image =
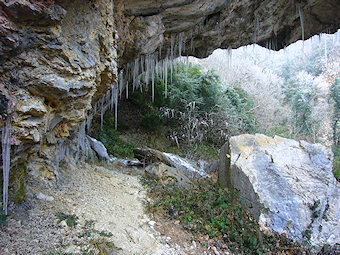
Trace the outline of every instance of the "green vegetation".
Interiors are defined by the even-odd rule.
[[[225,143],[228,136],[243,133],[254,133],[257,129],[257,124],[253,112],[254,103],[245,90],[224,86],[219,77],[213,72],[204,73],[198,65],[191,64],[187,65],[178,61],[171,80],[169,77],[167,87],[167,97],[165,97],[165,85],[162,79],[155,77],[154,101],[152,98],[151,86],[144,86],[144,91],[135,91],[130,97],[129,101],[122,102],[128,105],[129,114],[120,117],[118,124],[118,131],[114,130],[114,117],[109,113],[104,115],[103,131],[97,126],[91,134],[104,144],[110,153],[117,157],[133,158],[133,147],[146,145],[153,148],[172,152],[194,158],[217,158],[218,149]],[[131,139],[136,132],[145,141],[135,141],[137,139]],[[154,137],[148,140],[143,134]],[[126,141],[134,141],[132,144]],[[130,118],[125,117],[130,114]]]
[[[98,125],[96,128],[93,132],[93,136],[98,140],[99,140],[104,144],[108,151],[108,153],[121,158],[133,158],[133,149],[135,146],[134,144],[123,141],[120,137],[120,132],[116,130],[115,129],[115,124],[114,117],[109,113],[104,114],[103,129],[102,131]],[[120,127],[121,123],[118,127]]]
[[[339,146],[340,144],[340,79],[336,79],[334,83],[332,85],[330,89],[330,98],[334,103],[334,108],[332,117],[333,141],[334,146]]]
[[[214,241],[215,244],[223,245],[224,244],[236,254],[276,254],[283,251],[290,251],[290,254],[300,254],[306,250],[300,245],[293,242],[284,235],[266,235],[258,229],[260,228],[256,220],[247,214],[245,206],[237,200],[237,193],[228,191],[220,188],[213,184],[207,183],[199,183],[194,187],[190,189],[184,189],[172,184],[163,185],[159,182],[149,176],[145,176],[143,180],[148,189],[149,196],[153,198],[153,204],[149,205],[148,210],[152,213],[165,215],[173,220],[179,220],[183,226],[195,236],[199,240],[200,235],[207,236]]]
[[[286,138],[292,138],[290,132],[288,128],[282,125],[278,125],[276,126],[267,132],[266,131],[266,135],[273,137],[276,135],[279,136]]]
[[[252,99],[246,91],[240,88],[236,88],[228,87],[225,93],[226,97],[224,110],[227,111],[229,116],[231,116],[231,122],[235,127],[235,123],[238,130],[233,132],[238,133],[255,133],[257,130],[257,125],[252,108],[253,109],[255,105],[254,101]]]
[[[7,215],[0,213],[0,230],[2,230],[6,225],[7,227],[7,219],[8,215]]]
[[[334,154],[333,167],[333,173],[335,177],[338,180],[336,181],[340,181],[340,147],[338,144],[338,146],[334,146],[333,145],[332,150]]]
[[[334,107],[332,117],[333,145],[332,150],[334,154],[333,169],[333,173],[335,177],[339,182],[340,180],[340,79],[336,79],[334,83],[332,85],[330,89],[330,100],[334,103]]]
[[[109,238],[113,236],[112,232],[99,231],[95,229],[94,228],[94,221],[86,221],[83,227],[82,228],[82,232],[77,236],[80,238],[84,238],[83,241],[85,241],[86,245],[82,248],[82,254],[93,255],[91,254],[96,255],[100,254],[103,255],[116,254],[116,251],[120,249],[115,246],[115,245]]]
[[[314,101],[316,100],[317,96],[316,86],[313,77],[307,73],[301,73],[297,76],[289,79],[284,83],[283,90],[285,97],[285,101],[291,108],[291,118],[292,134],[294,138],[305,139],[315,141],[314,137],[316,136],[319,130],[319,122],[313,117],[314,105]]]
[[[111,232],[99,231],[94,228],[94,221],[90,220],[86,220],[84,225],[81,226],[81,230],[78,234],[78,240],[74,240],[74,244],[81,248],[81,253],[79,254],[86,255],[105,255],[116,254],[119,249],[115,245],[112,241],[113,234]],[[74,215],[67,215],[63,213],[59,213],[57,217],[58,217],[59,221],[65,220],[69,227],[76,227],[77,223],[78,217]],[[62,252],[58,249],[57,249],[49,254],[56,254],[61,255],[72,254],[74,253],[66,253]],[[78,227],[79,230],[79,224]]]
[[[21,203],[24,199],[26,195],[26,189],[25,184],[27,177],[27,168],[25,163],[23,163],[11,168],[10,174],[10,184],[12,188],[9,194],[10,199],[16,203]]]
[[[102,238],[98,238],[100,239],[94,239],[90,241],[91,249],[92,250],[87,253],[85,252],[82,254],[95,255],[105,255],[116,254],[116,251],[119,250],[115,245],[114,243],[106,240]]]
[[[26,195],[26,189],[25,184],[27,177],[27,168],[25,163],[21,163],[14,166],[13,165],[10,172],[9,181],[9,186],[10,184],[9,191],[9,199],[14,202],[17,203],[21,203],[24,199]],[[0,188],[2,191],[3,187],[3,177],[1,174],[0,181]]]
[[[74,227],[79,223],[77,222],[79,218],[74,214],[72,215],[65,214],[61,212],[60,212],[56,215],[58,219],[58,223],[63,222],[61,221],[65,221],[68,227]]]
[[[167,136],[171,138],[172,143],[183,151],[185,155],[198,157],[212,155],[213,158],[216,157],[218,149],[225,141],[228,135],[232,135],[246,132],[251,133],[256,132],[256,122],[252,112],[254,104],[248,94],[243,90],[224,86],[218,76],[212,72],[203,73],[199,66],[191,64],[187,65],[179,61],[173,75],[171,84],[169,79],[167,98],[165,98],[165,85],[162,80],[156,77],[155,88],[155,99],[152,103],[151,89],[141,92],[135,92],[131,98],[132,103],[141,110],[140,126],[142,126],[146,132],[155,132],[155,135],[159,135],[159,130],[166,130]],[[214,154],[211,150],[215,150]]]

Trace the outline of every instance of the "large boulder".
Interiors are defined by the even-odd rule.
[[[273,138],[260,134],[252,135],[245,134],[231,138],[221,151],[220,157],[219,182],[221,186],[238,189],[240,197],[248,207],[251,214],[258,219],[262,230],[281,234],[284,233],[289,237],[297,241],[307,239],[314,245],[321,245],[326,243],[333,245],[340,242],[340,187],[332,173],[332,162],[333,154],[329,149],[319,144],[311,144],[304,141],[298,141],[282,138],[277,136]]]

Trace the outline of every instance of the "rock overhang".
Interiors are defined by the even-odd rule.
[[[306,39],[321,32],[335,32],[340,26],[340,2],[336,0],[273,1],[217,0],[208,1],[198,0],[175,0],[167,1],[145,0],[141,1],[133,0],[74,0],[70,1],[58,0],[41,1],[37,0],[0,0],[0,78],[2,82],[1,93],[8,96],[1,101],[7,101],[10,95],[14,107],[13,122],[13,139],[18,145],[30,143],[39,146],[50,141],[63,138],[84,121],[96,102],[112,88],[119,78],[119,68],[126,74],[129,65],[139,58],[139,72],[147,61],[154,63],[167,57],[171,60],[180,55],[205,57],[218,48],[229,49],[255,43],[277,50],[302,38]],[[25,120],[29,120],[33,117],[40,119],[35,121],[36,127],[27,126]],[[62,120],[50,130],[51,125],[56,116],[62,116]],[[25,107],[18,103],[18,99],[25,101]],[[2,109],[1,116],[6,116]],[[30,146],[35,153],[37,149]],[[153,59],[147,59],[153,54]],[[47,129],[50,134],[44,134]]]
[[[133,19],[145,20],[157,16],[161,29],[148,37],[143,38],[136,35],[128,45],[139,53],[135,43],[144,44],[156,37],[163,37],[161,44],[154,46],[150,52],[142,54],[150,54],[161,46],[163,56],[167,54],[167,50],[171,47],[171,39],[172,35],[178,36],[180,33],[184,43],[182,54],[201,58],[206,57],[218,48],[226,49],[239,47],[255,43],[273,50],[279,50],[301,39],[307,39],[316,34],[324,32],[335,33],[340,26],[340,18],[338,14],[340,8],[340,4],[337,0],[321,1],[310,0],[306,1],[243,1],[239,0],[233,1],[219,0],[207,1],[199,0],[195,1],[191,0],[157,1],[150,0],[140,1],[129,0],[124,2],[124,15]],[[129,54],[122,53],[121,63],[127,63],[131,60]],[[133,34],[133,25],[130,30]]]

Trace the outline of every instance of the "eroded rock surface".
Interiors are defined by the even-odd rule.
[[[165,1],[145,0],[141,1],[129,0],[124,2],[124,12],[131,22],[127,21],[131,37],[128,43],[130,49],[124,52],[124,61],[134,57],[131,52],[153,53],[157,47],[156,42],[162,42],[162,55],[167,54],[167,50],[171,45],[172,36],[178,36],[177,43],[182,40],[183,46],[183,55],[192,55],[198,57],[206,57],[217,48],[237,48],[241,46],[256,43],[272,49],[280,49],[302,38],[306,39],[320,32],[335,32],[340,24],[340,19],[337,13],[340,9],[340,4],[337,0],[317,1],[313,0],[303,1],[273,1],[269,0],[261,1],[247,1],[239,0],[235,1],[217,0],[206,1],[202,0],[179,0]],[[303,22],[303,30],[301,25]]]
[[[263,229],[278,233],[285,233],[293,239],[301,241],[303,237],[309,239],[313,245],[320,245],[327,243],[333,245],[340,242],[340,223],[340,187],[332,173],[332,162],[333,154],[329,149],[319,144],[310,144],[304,141],[300,142],[279,137],[271,138],[260,134],[235,136],[230,139],[230,167],[221,166],[220,173],[227,181],[221,184],[227,187],[229,183],[240,192],[240,197],[249,207],[250,212],[259,219],[260,224]],[[229,154],[224,154],[220,155],[222,162]]]
[[[27,155],[39,156],[53,161],[57,153],[51,146],[55,145],[59,140],[69,136],[86,117],[88,112],[92,107],[91,103],[112,87],[116,79],[117,69],[116,33],[114,27],[114,7],[111,1],[52,1],[33,1],[19,0],[17,1],[0,1],[0,68],[1,90],[5,91],[13,109],[12,122],[13,131],[12,144],[16,146],[12,151],[21,153],[20,160],[26,160]]]
[[[124,87],[134,68],[136,73],[134,81],[138,80],[138,74],[147,66],[150,70],[150,54],[154,54],[152,61],[156,59],[173,58],[179,55],[208,56],[215,48],[234,48],[255,42],[273,49],[279,49],[303,37],[307,38],[321,32],[333,32],[340,27],[340,18],[338,14],[340,4],[338,0],[278,1],[250,1],[238,0],[234,1],[216,0],[211,1],[193,0],[179,0],[165,1],[145,0],[141,1],[133,0],[68,0],[0,0],[0,100],[5,103],[9,102],[10,110],[1,105],[0,110],[1,121],[6,118],[8,111],[12,112],[12,163],[37,160],[40,166],[42,161],[49,162],[48,172],[55,172],[57,164],[53,164],[59,154],[58,145],[64,142],[65,138],[77,139],[79,130],[78,125],[84,121],[97,100],[115,85],[120,67],[125,81],[118,85]]]

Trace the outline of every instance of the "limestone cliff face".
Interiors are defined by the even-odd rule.
[[[302,38],[301,19],[304,26],[304,38],[323,32],[333,32],[340,27],[340,3],[336,0],[273,1],[219,0],[173,0],[167,1],[145,0],[69,0],[0,0],[0,114],[2,121],[10,111],[13,125],[12,144],[15,150],[13,154],[25,160],[25,155],[53,158],[55,154],[53,147],[59,139],[69,136],[86,117],[93,104],[109,90],[117,80],[118,67],[125,69],[126,65],[142,55],[146,56],[158,51],[157,58],[163,58],[171,54],[171,48],[174,56],[181,54],[202,57],[209,55],[215,48],[233,48],[252,43],[256,43],[276,49],[280,48]],[[7,110],[7,101],[11,104]]]
[[[117,66],[116,35],[114,27],[114,8],[111,1],[31,1],[19,0],[17,1],[0,1],[1,14],[0,19],[0,66],[1,94],[11,100],[13,133],[12,142],[17,151],[24,151],[29,152],[21,155],[33,154],[39,150],[43,158],[45,145],[56,144],[58,138],[68,137],[71,129],[84,120],[93,100],[102,96],[112,85],[116,81]],[[51,157],[55,156],[53,152],[49,153]]]

